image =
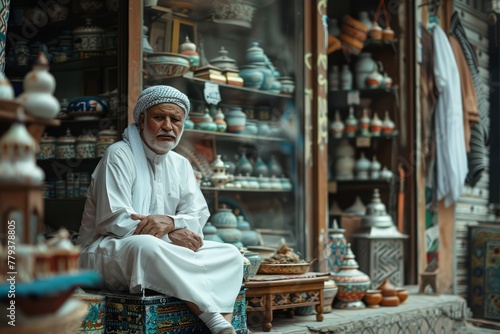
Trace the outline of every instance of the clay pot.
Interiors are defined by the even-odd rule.
[[[380,307],[380,304],[383,298],[381,291],[382,290],[367,290],[364,299],[364,301],[369,308],[376,308]]]
[[[397,291],[393,284],[388,280],[387,279],[383,281],[383,282],[378,288],[380,291],[381,289],[382,294],[384,297],[393,296],[397,296]]]
[[[380,304],[382,306],[398,306],[400,305],[400,301],[398,297],[396,296],[386,296],[388,297],[383,297],[383,298]]]
[[[399,297],[400,303],[402,303],[408,298],[409,294],[409,293],[406,289],[402,287],[397,287],[399,288],[396,288],[398,299]]]

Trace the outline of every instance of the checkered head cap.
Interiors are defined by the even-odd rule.
[[[170,86],[162,85],[147,87],[139,96],[137,102],[135,106],[133,115],[135,123],[139,123],[139,115],[144,112],[151,107],[163,103],[172,103],[177,105],[183,109],[186,116],[189,112],[190,108],[190,102],[186,95],[175,88]]]

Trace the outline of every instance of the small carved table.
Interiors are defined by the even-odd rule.
[[[323,318],[324,282],[328,280],[329,276],[320,276],[322,277],[300,278],[294,278],[277,280],[249,281],[245,283],[247,304],[246,309],[247,314],[253,312],[260,312],[263,317],[263,331],[268,332],[272,329],[273,310],[290,309],[290,315],[293,315],[293,308],[305,306],[315,306],[317,314],[315,319],[322,322]]]

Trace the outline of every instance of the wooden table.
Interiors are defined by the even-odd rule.
[[[304,306],[315,306],[317,314],[316,317],[317,321],[323,321],[323,315],[324,287],[324,282],[328,280],[328,276],[320,276],[322,277],[302,278],[295,278],[275,280],[249,281],[245,283],[246,290],[246,306],[247,318],[251,321],[252,317],[247,313],[258,312],[263,316],[263,331],[268,332],[272,329],[273,310],[290,309],[289,315],[293,317],[293,308]]]

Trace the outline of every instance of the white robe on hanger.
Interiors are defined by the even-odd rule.
[[[435,114],[435,127],[437,171],[437,200],[445,199],[445,207],[453,204],[459,197],[463,190],[468,170],[466,150],[464,136],[463,113],[459,71],[448,37],[439,25],[435,25],[433,30],[434,52],[434,73],[436,85],[439,93]]]

